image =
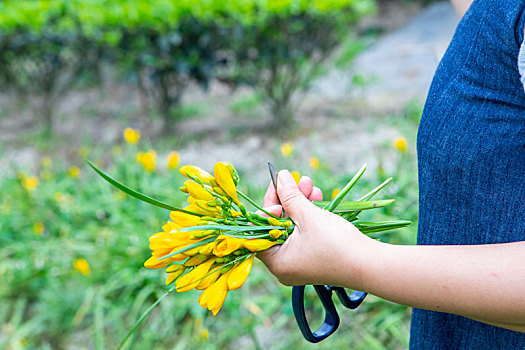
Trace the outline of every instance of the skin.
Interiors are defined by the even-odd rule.
[[[472,3],[473,0],[451,0],[452,3],[456,11],[461,18],[466,12]]]
[[[525,333],[525,264],[519,263],[525,261],[525,242],[466,246],[439,246],[393,245],[370,239],[351,224],[338,216],[313,205],[311,200],[322,200],[321,190],[313,186],[311,178],[303,177],[297,186],[288,170],[279,171],[278,182],[278,195],[270,184],[265,196],[263,206],[274,215],[280,215],[282,207],[296,224],[295,230],[283,245],[261,252],[258,256],[273,274],[286,286],[320,284],[340,286],[351,289],[365,291],[390,301],[413,307],[456,314],[500,327]]]

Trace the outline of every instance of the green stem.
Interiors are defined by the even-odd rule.
[[[252,200],[247,196],[238,190],[237,189],[237,193],[243,197],[245,199],[251,204],[255,207],[263,212],[268,215],[277,219],[279,219],[278,217],[272,214],[265,210],[261,207],[258,205]]]

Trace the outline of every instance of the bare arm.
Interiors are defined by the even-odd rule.
[[[285,181],[289,173],[281,172],[279,176],[279,196],[284,208],[297,225],[295,231],[282,246],[260,254],[260,258],[280,281],[288,285],[315,284],[330,284],[369,292],[382,298],[413,307],[456,314],[497,326],[525,333],[525,242],[469,246],[410,246],[392,245],[375,241],[360,233],[355,227],[339,217],[316,207],[306,199],[319,200],[308,193],[306,198],[292,181]],[[275,206],[278,198],[270,187],[265,200],[265,206],[271,206],[273,213],[280,213],[280,206]]]
[[[452,3],[456,11],[460,17],[461,19],[466,12],[470,6],[472,4],[473,0],[451,0]]]

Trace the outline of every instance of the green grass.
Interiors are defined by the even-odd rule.
[[[79,157],[72,162],[81,165],[81,175],[77,179],[69,175],[69,165],[58,159],[52,159],[52,166],[25,171],[25,176],[36,175],[40,182],[32,192],[23,187],[22,174],[0,176],[0,304],[0,348],[19,349],[66,349],[71,348],[114,349],[144,311],[164,293],[164,271],[146,269],[141,265],[149,256],[148,237],[159,230],[168,219],[168,211],[150,206],[120,193],[96,175]],[[240,290],[230,293],[220,313],[214,318],[197,304],[198,292],[168,295],[146,319],[127,344],[127,349],[231,349],[235,348],[266,349],[310,348],[296,326],[291,307],[291,288],[280,285],[258,261],[248,281]],[[342,319],[340,328],[335,335],[320,343],[318,349],[346,348],[359,349],[402,349],[407,348],[410,310],[369,295],[359,310],[346,310],[336,302]],[[417,223],[417,189],[413,141],[409,140],[409,150],[403,154],[396,151],[387,140],[380,154],[386,159],[395,159],[396,171],[388,174],[383,171],[364,177],[350,193],[351,199],[356,199],[391,175],[395,180],[379,197],[397,199],[392,207],[375,210],[374,219],[394,218],[413,220],[415,224],[405,229],[382,234],[378,239],[398,243],[414,243]],[[179,206],[184,205],[184,195],[177,190],[184,179],[176,170],[168,170],[158,157],[157,172],[148,174],[135,160],[136,151],[151,148],[143,143],[138,146],[126,145],[114,147],[112,152],[87,145],[88,158],[120,181],[160,200]],[[333,174],[321,160],[319,170],[295,164],[298,171],[311,175],[328,199],[334,188],[344,186],[350,174]],[[250,185],[248,178],[243,178],[243,190],[261,202],[265,188]],[[313,321],[320,325],[322,314],[315,294],[308,293],[309,312],[319,315]],[[72,266],[77,259],[86,259],[91,273],[85,276]],[[414,106],[411,115],[397,125],[400,129],[413,130]],[[290,164],[290,159],[276,158],[276,167],[280,162]],[[242,165],[238,165],[242,177]]]

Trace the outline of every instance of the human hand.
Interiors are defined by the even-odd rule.
[[[297,186],[289,171],[285,170],[279,172],[277,183],[277,194],[271,184],[265,196],[263,205],[267,211],[277,216],[281,215],[281,207],[292,219],[296,225],[294,231],[283,245],[274,247],[257,255],[273,274],[285,285],[327,284],[347,287],[357,289],[362,286],[361,277],[362,268],[371,249],[367,248],[376,242],[364,235],[351,224],[339,216],[317,207],[309,201],[322,200],[322,194],[319,188],[314,187],[311,178],[303,177]]]

